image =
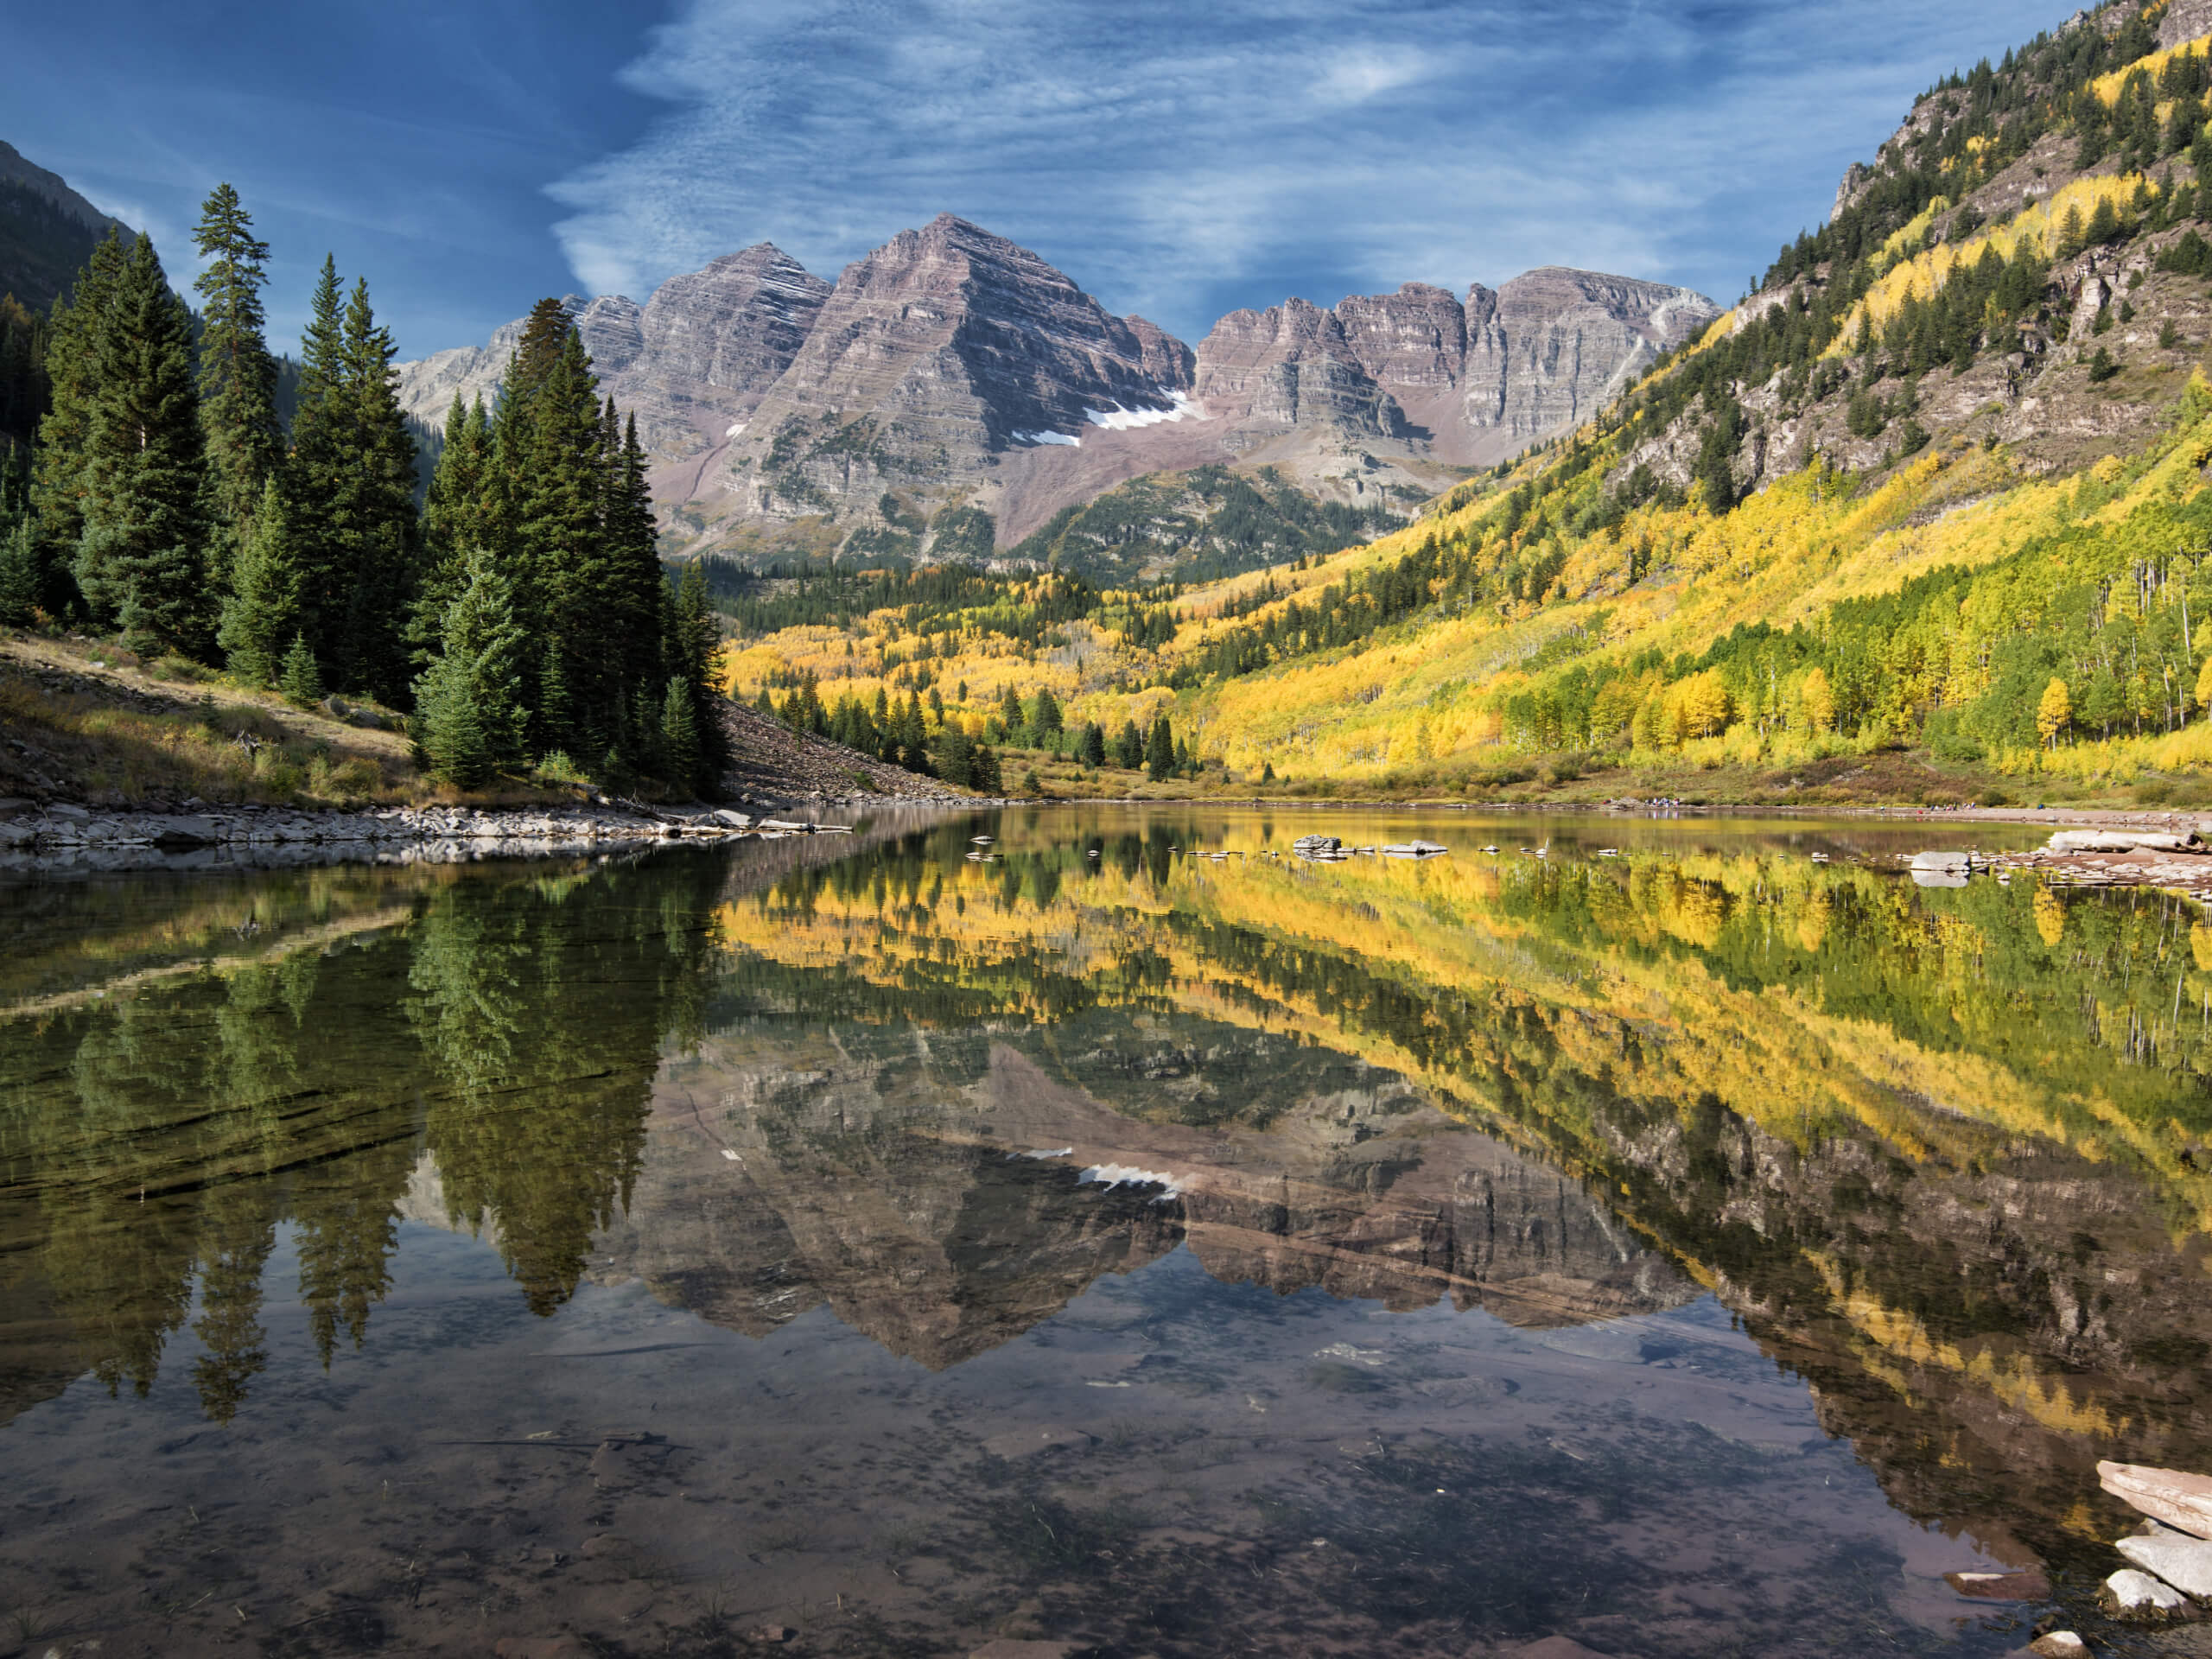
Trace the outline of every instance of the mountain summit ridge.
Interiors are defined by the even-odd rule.
[[[1300,298],[1223,316],[1194,348],[1141,316],[1119,317],[1034,251],[949,212],[894,236],[828,282],[765,242],[664,282],[642,306],[623,296],[566,299],[607,391],[638,416],[664,520],[690,550],[786,543],[862,550],[887,535],[935,551],[937,515],[963,511],[958,547],[972,555],[979,509],[999,545],[1012,545],[1060,512],[1135,476],[1221,462],[1277,468],[1313,495],[1366,505],[1421,499],[1580,419],[1721,311],[1689,289],[1551,265],[1459,297],[1422,282],[1320,308]],[[488,341],[401,365],[403,403],[419,421],[442,422],[454,394],[493,396],[519,324]]]

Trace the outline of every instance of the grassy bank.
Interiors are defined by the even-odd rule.
[[[19,633],[0,636],[0,797],[74,800],[97,806],[188,801],[323,807],[443,803],[514,805],[573,799],[574,791],[528,785],[465,794],[435,783],[418,771],[395,715],[372,709],[347,720],[321,708],[301,709],[277,696],[174,659],[146,663],[102,642]]]

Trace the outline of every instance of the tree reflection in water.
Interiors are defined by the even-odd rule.
[[[1273,815],[1004,815],[991,862],[969,861],[969,822],[894,836],[766,876],[709,855],[527,869],[334,871],[40,893],[0,980],[0,1236],[9,1415],[86,1374],[144,1393],[173,1335],[189,1325],[205,1414],[231,1421],[268,1364],[263,1303],[271,1257],[289,1249],[321,1359],[366,1341],[409,1212],[483,1235],[536,1313],[562,1307],[601,1249],[704,1317],[759,1334],[817,1304],[927,1365],[957,1365],[1048,1318],[1096,1279],[1189,1244],[1216,1275],[1419,1306],[1442,1294],[1536,1328],[1671,1305],[1709,1287],[1770,1355],[1814,1383],[1825,1426],[1850,1438],[1909,1515],[2016,1537],[2047,1562],[2091,1564],[2114,1521],[2094,1497],[2095,1457],[2212,1465],[2201,1386],[2212,1319],[2201,1293],[2212,1205],[2212,933],[2180,904],[2150,894],[2061,895],[2024,883],[1922,890],[1865,863],[1809,861],[1804,837],[1677,825],[1615,829],[1625,855],[1596,859],[1562,830],[1548,860],[1447,861],[1299,865]],[[1177,1203],[1132,1188],[1104,1201],[1042,1153],[1071,1142],[1195,1172]],[[720,1149],[705,1166],[657,1160],[655,1137],[677,1122]]]

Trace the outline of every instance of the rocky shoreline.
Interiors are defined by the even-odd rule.
[[[92,809],[73,804],[0,801],[0,873],[260,867],[345,861],[391,863],[452,862],[700,843],[851,834],[851,823],[808,816],[772,817],[703,805],[664,808],[615,802],[515,810],[443,805],[332,810],[192,803],[173,810]],[[939,804],[883,801],[885,808]]]

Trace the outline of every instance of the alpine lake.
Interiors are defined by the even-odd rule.
[[[1455,1656],[2008,1655],[2057,1626],[2112,1654],[2212,1653],[2212,1625],[2144,1630],[2105,1619],[2094,1594],[2139,1516],[2098,1489],[2099,1458],[2212,1471],[2212,927],[2179,899],[1994,880],[1918,887],[1897,854],[2034,844],[2033,828],[1915,823],[1078,806],[860,823],[852,836],[523,862],[10,876],[0,900],[0,1655],[618,1655]],[[1444,856],[1300,861],[1291,841],[1315,830],[1363,845],[1430,838]]]

